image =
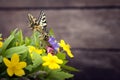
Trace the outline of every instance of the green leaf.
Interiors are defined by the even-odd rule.
[[[48,77],[50,80],[64,80],[70,78],[71,78],[75,75],[65,72],[56,70],[55,70],[51,71],[51,72]]]
[[[0,55],[0,63],[2,63],[3,59],[2,55],[1,57]]]
[[[32,64],[32,60],[29,52],[22,54],[20,57],[21,60],[27,62],[27,67],[24,69],[31,71],[33,67]]]
[[[25,37],[25,44],[28,45],[30,44],[30,41],[28,37]]]
[[[15,38],[18,42],[21,46],[22,45],[24,41],[23,39],[23,35],[22,30],[21,30],[17,32],[15,36]]]
[[[62,59],[63,63],[62,65],[66,65],[64,64],[68,63],[68,60],[66,60],[66,54],[62,53],[57,53],[56,56],[60,59]]]
[[[31,72],[33,68],[33,65],[28,65],[25,69]]]
[[[62,65],[61,67],[66,70],[70,71],[74,71],[78,72],[79,70],[73,67],[65,65]]]
[[[39,34],[38,32],[34,31],[32,36],[31,39],[31,45],[35,45],[34,46],[38,47],[40,43]]]
[[[20,60],[22,61],[26,61],[28,64],[29,60],[25,60],[27,59],[29,55],[27,54],[29,54],[27,50],[26,52],[20,55]]]
[[[54,32],[52,28],[49,30],[49,35],[52,36],[54,36]]]
[[[17,28],[11,32],[11,35],[15,35],[15,33],[16,33],[18,29]]]
[[[14,38],[13,34],[12,36],[11,34],[5,41],[2,48],[2,52],[0,53],[4,54],[5,51],[8,46]]]
[[[57,53],[56,55],[58,58],[63,60],[66,59],[66,54],[62,53]]]
[[[30,71],[35,70],[37,69],[38,72],[39,68],[38,68],[42,63],[42,59],[40,55],[36,53],[33,52],[32,55],[33,53],[32,58],[32,63],[34,63],[29,65],[25,68]],[[33,71],[33,72],[34,72],[35,71]]]
[[[29,49],[25,46],[23,45],[21,46],[13,47],[5,51],[4,55],[9,58],[13,55],[11,54],[17,53],[18,54],[22,54],[27,52],[28,50]]]
[[[32,64],[32,60],[29,52],[25,53],[27,54],[25,60],[27,63],[28,64]]]
[[[33,53],[32,57],[33,61],[33,67],[35,68],[39,66],[41,63],[42,65],[42,59],[40,55],[41,54],[34,53],[33,51],[32,55]]]

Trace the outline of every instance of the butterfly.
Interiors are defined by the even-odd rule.
[[[40,38],[44,39],[48,37],[47,25],[46,16],[44,12],[42,10],[38,18],[33,17],[31,14],[28,14],[29,21],[30,23],[30,27],[32,30],[40,32],[41,36],[40,34]]]

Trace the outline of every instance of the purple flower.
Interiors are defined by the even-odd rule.
[[[55,38],[51,36],[51,38],[50,36],[48,41],[53,48],[57,51],[58,51],[59,45],[55,39]]]

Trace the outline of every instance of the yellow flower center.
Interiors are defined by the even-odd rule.
[[[57,62],[53,59],[49,59],[51,60],[48,62],[52,63],[56,63]]]

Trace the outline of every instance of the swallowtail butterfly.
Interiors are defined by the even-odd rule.
[[[44,39],[48,37],[48,33],[46,28],[47,26],[46,17],[44,12],[42,11],[41,10],[40,16],[37,18],[39,19],[37,19],[30,14],[28,14],[29,19],[30,23],[30,28],[33,30],[37,31],[41,33],[40,38]]]

